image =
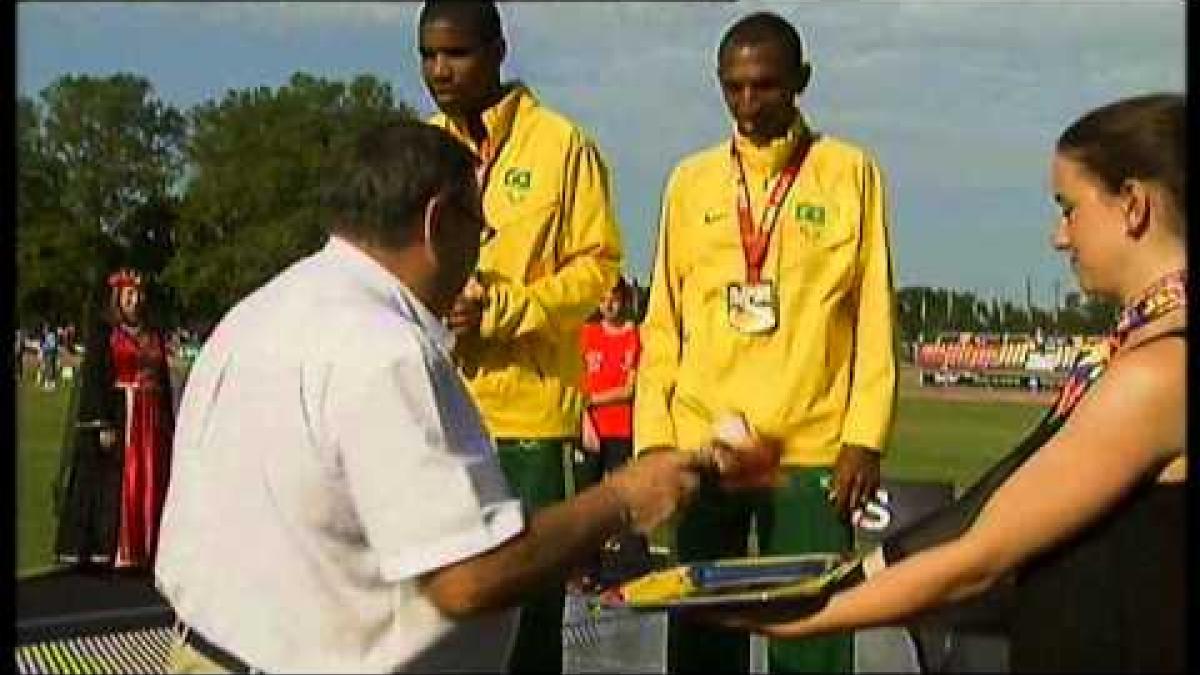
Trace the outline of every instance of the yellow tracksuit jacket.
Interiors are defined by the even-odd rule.
[[[483,198],[484,215],[498,234],[482,247],[478,269],[487,291],[479,337],[460,340],[455,350],[464,375],[482,411],[490,432],[497,438],[554,438],[578,436],[580,419],[582,363],[578,347],[581,324],[595,310],[603,294],[614,285],[621,263],[621,242],[610,193],[608,170],[596,146],[578,127],[554,111],[542,106],[528,89],[517,82],[500,102],[482,114],[489,140],[502,148],[489,174]],[[445,128],[478,153],[478,149],[461,123],[438,113],[430,123]]]
[[[780,210],[763,269],[763,278],[776,281],[780,306],[778,328],[765,337],[738,333],[726,320],[726,286],[747,280],[737,214],[735,172],[728,141],[684,159],[671,174],[665,190],[651,292],[642,334],[643,347],[635,404],[635,446],[638,452],[652,446],[699,447],[712,439],[710,416],[740,410],[755,428],[783,438],[785,466],[831,466],[844,443],[883,451],[894,413],[896,378],[894,299],[882,176],[876,162],[861,149],[827,136],[818,136]],[[759,225],[771,181],[786,163],[798,138],[807,131],[800,115],[789,134],[765,147],[755,147],[734,133],[746,172],[754,220]]]

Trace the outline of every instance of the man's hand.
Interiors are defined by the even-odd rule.
[[[734,490],[776,487],[779,479],[780,460],[782,453],[782,442],[775,438],[756,434],[749,442],[733,446],[715,439],[710,447],[701,450],[700,456],[708,460],[715,469],[721,489]]]
[[[473,275],[468,280],[462,291],[456,300],[447,318],[447,326],[456,335],[460,336],[478,331],[481,323],[485,297],[485,289]]]
[[[726,489],[774,488],[778,479],[783,446],[782,440],[753,430],[743,415],[734,413],[723,417],[714,423],[713,436],[710,446],[699,451],[700,459],[707,462],[718,475],[720,487]]]
[[[871,449],[855,445],[843,445],[834,465],[831,487],[832,491],[831,496],[836,511],[841,518],[848,519],[854,509],[863,505],[875,494],[880,482],[879,453]]]
[[[614,489],[627,508],[632,520],[633,529],[646,535],[655,527],[664,522],[688,501],[699,485],[698,465],[691,453],[656,451],[641,454],[637,459],[606,478],[606,483]]]

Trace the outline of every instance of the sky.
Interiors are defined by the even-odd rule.
[[[500,2],[509,48],[503,76],[527,82],[543,103],[571,117],[595,139],[609,162],[627,255],[626,271],[645,281],[650,273],[662,186],[671,167],[688,154],[728,139],[732,126],[716,85],[715,49],[724,31],[741,16],[764,9],[781,14],[800,29],[815,73],[799,103],[812,127],[870,150],[884,169],[897,285],[949,286],[1024,302],[1026,276],[1033,284],[1035,305],[1051,305],[1056,282],[1063,293],[1075,288],[1068,266],[1048,245],[1056,214],[1047,185],[1053,142],[1068,124],[1087,110],[1128,95],[1185,89],[1185,3],[1179,0],[794,0],[788,2],[724,1],[720,2]],[[297,71],[342,81],[367,72],[391,83],[396,96],[425,115],[434,110],[420,79],[415,40],[416,2],[184,2],[178,3],[20,2],[17,12],[17,88],[31,98],[63,74],[107,75],[128,71],[150,79],[161,99],[184,109],[240,88],[283,85]]]

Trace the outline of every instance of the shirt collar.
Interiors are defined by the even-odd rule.
[[[454,336],[428,307],[404,284],[378,262],[353,244],[332,234],[322,252],[334,258],[358,280],[371,290],[393,300],[404,314],[412,318],[437,346],[447,353],[453,349]]]
[[[797,111],[794,121],[784,136],[772,140],[764,146],[757,146],[739,132],[735,123],[733,133],[733,141],[747,173],[773,175],[780,171],[787,163],[799,141],[810,134],[809,128],[803,114]]]
[[[537,105],[537,99],[525,84],[517,80],[505,86],[507,91],[497,103],[482,112],[481,119],[490,142],[493,148],[503,145],[511,133],[517,110]],[[465,143],[478,155],[479,149],[471,137],[462,120],[447,117],[447,129]]]

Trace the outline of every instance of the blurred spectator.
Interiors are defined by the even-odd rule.
[[[57,331],[47,324],[43,324],[39,352],[39,383],[44,390],[54,390],[57,386],[58,377],[59,339]]]
[[[23,329],[18,327],[15,331],[14,360],[13,369],[14,367],[14,375],[17,382],[23,381],[24,365],[24,344],[25,338]]]

